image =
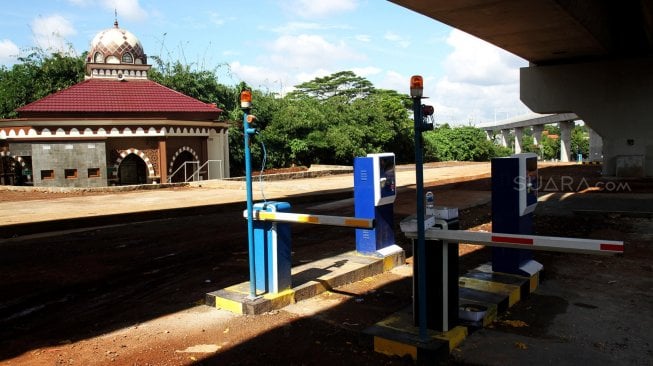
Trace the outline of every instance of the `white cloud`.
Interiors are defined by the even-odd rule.
[[[230,64],[231,73],[246,82],[250,84],[255,84],[261,80],[265,80],[270,74],[268,69],[259,66],[245,65],[241,64],[239,61],[235,61]]]
[[[209,12],[209,21],[213,24],[219,26],[220,26],[224,25],[225,21],[225,20],[219,13],[215,12]]]
[[[229,64],[230,74],[234,76],[237,81],[244,81],[249,85],[259,89],[277,93],[284,94],[290,90],[295,83],[291,84],[288,83],[289,75],[284,71],[273,68],[241,64],[239,61],[234,61]]]
[[[408,94],[409,90],[409,80],[410,76],[403,75],[397,71],[391,70],[387,70],[384,74],[382,78],[375,86],[382,89],[396,90],[397,91],[404,94]]]
[[[15,62],[19,53],[19,49],[17,45],[8,39],[0,40],[0,64],[10,64]]]
[[[368,67],[364,67],[352,68],[351,71],[353,72],[357,75],[366,78],[372,75],[376,75],[382,72],[382,69],[372,66],[366,66]]]
[[[276,92],[286,93],[299,83],[330,74],[336,71],[347,69],[346,62],[365,60],[364,56],[351,48],[344,42],[330,42],[321,36],[301,34],[303,35],[282,35],[267,45],[267,52],[251,64],[243,64],[238,61],[232,62],[230,66],[232,74],[237,78],[255,87],[261,86],[262,88]],[[356,69],[356,72],[371,74],[377,73],[381,71],[371,67]]]
[[[98,5],[107,10],[111,10],[112,14],[115,10],[117,12],[118,20],[124,19],[132,21],[141,21],[148,17],[148,12],[142,8],[138,0],[67,0],[67,2],[75,6],[87,7],[93,5],[97,6]]]
[[[409,38],[403,37],[391,31],[387,31],[383,38],[403,48],[406,48],[410,46],[411,42]]]
[[[68,52],[70,50],[66,43],[68,42],[66,37],[68,37],[76,34],[77,32],[70,21],[58,14],[54,14],[46,17],[39,16],[33,20],[31,26],[35,43],[36,45],[53,51],[62,52]]]
[[[296,82],[292,84],[298,84],[312,80],[316,78],[323,77],[334,73],[334,71],[333,70],[329,70],[322,68],[317,68],[319,69],[315,69],[310,72],[301,72],[296,75]]]
[[[526,65],[525,61],[519,62],[519,58],[511,55],[497,47],[463,32],[458,30],[453,30],[447,40],[447,43],[454,48],[453,52],[444,60],[444,65],[446,73],[452,81],[481,85],[509,84],[519,80],[518,64]]]
[[[364,56],[349,47],[344,42],[332,43],[321,36],[317,35],[309,35],[303,34],[297,36],[285,35],[278,38],[268,46],[270,53],[268,57],[270,62],[279,67],[290,69],[294,69],[311,70],[320,67],[325,67],[332,66],[343,60],[360,60]]]
[[[143,9],[139,3],[139,0],[101,0],[101,3],[104,8],[112,11],[117,10],[118,20],[123,19],[134,21],[139,21],[144,20],[148,16],[147,12]]]
[[[305,18],[321,18],[339,13],[353,11],[358,7],[358,0],[294,0],[289,2],[284,2],[284,8],[288,11]]]
[[[366,34],[360,34],[353,37],[357,40],[361,42],[365,42],[366,43],[371,42],[371,36]]]
[[[308,22],[290,22],[271,29],[274,33],[288,34],[292,34],[299,33],[307,31],[330,30],[337,29],[350,29],[350,26],[340,25],[331,25],[318,23]],[[264,27],[260,29],[266,30]]]
[[[519,67],[527,65],[525,61],[490,44],[458,30],[452,30],[446,42],[454,49],[443,62],[445,76],[431,82],[425,81],[425,94],[432,98],[428,101],[436,106],[436,122],[453,122],[458,124],[477,123],[493,120],[495,115],[499,118],[521,114],[529,110],[519,100]]]

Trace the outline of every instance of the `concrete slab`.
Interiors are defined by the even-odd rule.
[[[392,269],[405,263],[405,252],[401,250],[384,256],[370,256],[360,254],[354,251],[319,260],[292,268],[292,288],[273,294],[264,294],[254,299],[250,298],[249,281],[238,284],[206,294],[206,305],[230,311],[237,314],[255,315],[279,309],[294,303],[305,300],[337,287],[362,280]]]

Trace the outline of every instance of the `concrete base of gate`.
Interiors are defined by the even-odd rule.
[[[414,324],[412,307],[401,310],[378,323],[364,330],[364,334],[368,336],[376,352],[392,356],[409,357],[421,364],[436,364],[447,359],[451,351],[463,341],[469,333],[493,323],[503,313],[523,298],[536,290],[539,284],[540,272],[528,277],[516,275],[492,272],[491,264],[484,264],[469,272],[459,278],[459,325],[446,332],[439,332],[428,329],[427,339],[420,339],[419,334],[419,327]],[[466,308],[486,309],[477,317],[470,316],[462,310]]]
[[[365,335],[371,336],[372,344],[375,352],[382,353],[391,356],[407,357],[408,356],[422,364],[435,364],[447,358],[450,353],[468,334],[467,327],[457,326],[446,332],[439,332],[427,329],[427,339],[421,339],[419,335],[419,327],[414,325],[412,307],[408,307],[392,315],[378,323],[364,330]]]
[[[255,315],[282,308],[286,306],[315,296],[321,293],[346,284],[356,282],[375,275],[382,273],[405,263],[405,253],[403,249],[395,245],[372,255],[362,255],[355,251],[349,252],[302,265],[292,268],[292,288],[273,294],[263,294],[254,299],[250,298],[249,281],[245,282],[206,294],[205,299],[207,305],[239,314]]]

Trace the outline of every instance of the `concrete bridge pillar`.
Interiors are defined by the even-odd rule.
[[[597,161],[599,162],[603,160],[603,140],[601,136],[597,132],[590,128],[589,129],[589,161],[592,162]]]
[[[515,136],[514,145],[514,154],[518,154],[522,152],[522,143],[523,131],[523,127],[518,127],[514,129],[514,138]]]
[[[532,127],[532,135],[534,139],[534,143],[536,147],[541,147],[542,141],[542,134],[544,129],[544,125],[535,125],[533,126]]]
[[[560,137],[560,142],[561,146],[560,151],[560,161],[565,162],[569,162],[571,157],[571,132],[574,126],[574,121],[559,122],[561,132]]]
[[[502,129],[501,131],[500,138],[500,142],[501,146],[506,147],[508,147],[509,135],[510,130],[508,129]]]
[[[520,70],[520,99],[533,111],[539,113],[559,113],[563,111],[576,113],[585,123],[599,134],[603,140],[603,174],[608,176],[653,177],[653,123],[650,104],[653,99],[653,55],[644,57],[555,65],[532,65]]]

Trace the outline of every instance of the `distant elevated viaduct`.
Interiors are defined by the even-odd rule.
[[[542,134],[545,125],[552,124],[558,124],[560,128],[560,160],[564,162],[569,162],[572,154],[571,147],[571,133],[576,121],[581,119],[574,113],[548,114],[540,114],[532,113],[530,114],[514,117],[504,120],[479,124],[475,126],[486,131],[489,139],[491,139],[496,131],[500,132],[499,139],[502,146],[507,147],[510,135],[510,131],[514,131],[514,152],[518,153],[522,152],[522,138],[524,128],[531,127],[535,146],[541,146]],[[587,160],[591,162],[602,162],[602,138],[595,131],[590,128],[589,133],[589,144],[590,150]]]

